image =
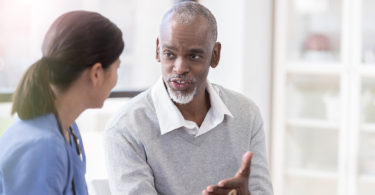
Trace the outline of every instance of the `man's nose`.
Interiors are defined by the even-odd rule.
[[[187,74],[185,73],[189,72],[189,66],[187,62],[185,60],[180,57],[176,59],[174,63],[173,69],[176,74]]]

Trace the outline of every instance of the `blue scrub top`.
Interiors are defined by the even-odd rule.
[[[75,142],[71,136],[72,146],[65,140],[59,131],[56,119],[53,114],[49,114],[29,120],[17,119],[3,135],[0,139],[0,195],[23,195],[27,194],[34,195],[73,195],[72,184],[73,179],[77,195],[88,195],[85,179],[86,165],[86,159],[81,137],[77,125],[74,123],[72,127],[81,144],[82,157],[77,154]]]

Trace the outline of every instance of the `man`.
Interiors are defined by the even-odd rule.
[[[197,3],[185,2],[176,5],[164,15],[160,28],[160,34],[156,42],[156,60],[161,63],[162,71],[162,78],[151,88],[131,100],[121,112],[108,126],[105,136],[105,146],[110,187],[113,194],[167,194],[165,195],[227,194],[235,191],[239,194],[265,195],[272,194],[272,187],[267,166],[264,131],[258,108],[250,100],[239,94],[207,81],[207,77],[210,67],[214,68],[218,65],[220,58],[221,43],[217,42],[217,27],[215,18],[208,9]]]

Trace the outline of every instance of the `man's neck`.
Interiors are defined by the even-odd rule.
[[[198,94],[194,98],[190,103],[186,104],[179,104],[175,103],[175,104],[182,114],[185,120],[188,120],[193,121],[200,127],[211,105],[210,102],[209,94],[205,89],[204,93]]]

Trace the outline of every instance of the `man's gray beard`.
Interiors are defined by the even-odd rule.
[[[171,99],[175,102],[179,104],[186,104],[190,103],[193,99],[196,93],[197,88],[195,87],[193,91],[192,92],[187,94],[183,94],[179,92],[174,93],[170,88],[168,84],[167,87],[168,93]]]

